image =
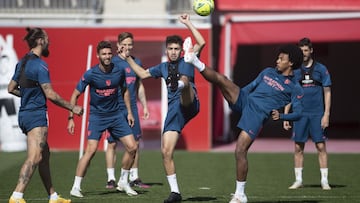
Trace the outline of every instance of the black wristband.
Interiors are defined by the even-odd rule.
[[[71,116],[70,116],[69,115],[68,120],[71,120],[75,117]]]

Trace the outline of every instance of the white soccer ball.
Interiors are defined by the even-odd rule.
[[[193,8],[194,12],[201,16],[207,16],[211,14],[213,12],[214,8],[214,1],[212,0],[193,0]]]

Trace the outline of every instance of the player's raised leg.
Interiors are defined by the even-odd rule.
[[[193,64],[199,71],[206,80],[216,85],[221,91],[224,97],[229,103],[234,104],[237,100],[239,95],[240,89],[240,88],[225,76],[219,73],[208,67],[202,62],[199,59],[193,51],[192,43],[190,37],[189,37],[185,39],[183,46],[183,50],[185,51],[184,58],[185,62]]]

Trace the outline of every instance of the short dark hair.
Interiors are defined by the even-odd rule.
[[[118,43],[119,43],[125,39],[127,38],[131,38],[133,41],[134,38],[132,33],[128,32],[123,32],[119,34],[118,37]]]
[[[37,44],[36,40],[40,38],[45,38],[46,35],[43,29],[39,28],[38,27],[34,28],[27,27],[26,29],[27,33],[23,40],[25,40],[27,43],[30,49],[31,49],[37,46]]]
[[[173,43],[178,44],[181,46],[182,46],[183,42],[182,36],[181,38],[179,35],[170,35],[172,36],[167,36],[166,41],[166,46],[168,46],[168,45]]]
[[[100,41],[97,46],[97,52],[98,54],[100,50],[106,48],[110,48],[111,49],[112,48],[111,43],[112,42],[106,41]]]
[[[299,47],[308,46],[310,49],[314,47],[313,46],[312,43],[310,39],[305,37],[306,38],[302,38],[301,41],[300,39],[298,45]]]
[[[303,53],[301,49],[297,46],[290,44],[286,45],[284,45],[279,48],[279,53],[281,53],[288,54],[289,58],[289,62],[290,60],[293,64],[292,69],[299,69],[303,62]]]

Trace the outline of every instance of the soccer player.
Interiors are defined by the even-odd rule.
[[[48,122],[46,101],[48,99],[55,104],[72,112],[78,115],[82,115],[84,109],[79,106],[71,104],[63,99],[53,90],[50,79],[48,65],[40,57],[48,57],[49,53],[49,39],[46,31],[40,28],[26,28],[27,33],[24,39],[27,43],[30,50],[20,61],[16,66],[15,72],[11,80],[8,85],[8,92],[16,96],[21,97],[21,105],[19,111],[19,125],[23,132],[27,137],[27,157],[21,169],[17,185],[9,200],[9,203],[25,203],[23,196],[26,188],[33,174],[37,167],[44,186],[49,196],[49,203],[70,203],[72,200],[61,198],[55,191],[52,182],[49,164],[50,155],[49,146],[47,142],[48,132]]]
[[[165,203],[180,202],[182,199],[178,185],[173,156],[175,147],[180,135],[181,131],[187,122],[188,122],[198,114],[199,110],[199,102],[194,81],[194,68],[191,64],[185,63],[183,57],[181,57],[183,40],[180,36],[176,35],[166,37],[166,53],[168,58],[168,62],[164,62],[145,70],[136,63],[130,55],[130,50],[123,46],[120,53],[126,60],[138,76],[143,79],[151,77],[158,78],[163,77],[167,85],[168,95],[168,110],[165,121],[161,143],[161,150],[163,159],[163,163],[167,177],[171,192],[168,198],[164,200]],[[179,19],[192,33],[197,42],[193,50],[199,55],[205,45],[205,41],[200,33],[193,25],[188,14],[184,14],[179,17]]]
[[[331,101],[331,80],[330,75],[326,67],[322,64],[314,60],[312,56],[313,52],[313,47],[309,38],[304,38],[299,41],[299,45],[304,55],[303,62],[303,66],[298,70],[294,71],[295,76],[301,85],[304,91],[303,103],[304,107],[303,113],[301,119],[293,123],[293,132],[292,139],[295,143],[294,162],[295,166],[294,170],[295,174],[295,182],[288,189],[296,189],[302,187],[302,175],[304,156],[304,151],[305,143],[310,135],[315,145],[318,152],[318,158],[320,167],[321,181],[321,186],[323,190],[330,190],[331,188],[328,182],[328,168],[327,164],[328,160],[325,141],[327,140],[325,130],[329,125],[329,121]],[[289,130],[291,126],[288,121],[284,121],[284,129]],[[284,112],[287,113],[290,109],[290,105],[285,108]]]
[[[130,94],[131,107],[132,113],[134,117],[134,126],[132,127],[132,131],[135,137],[137,144],[137,149],[134,162],[130,170],[129,178],[130,182],[130,186],[135,186],[141,188],[149,188],[150,186],[143,183],[138,174],[139,158],[139,141],[141,138],[142,133],[141,130],[137,104],[137,99],[138,97],[143,109],[143,119],[148,119],[150,114],[148,110],[145,89],[141,80],[129,66],[125,59],[119,54],[112,58],[112,62],[117,65],[125,68],[126,80],[126,84]],[[117,143],[112,136],[108,136],[108,146],[106,152],[106,161],[108,180],[105,188],[116,188],[115,170],[116,156],[116,149]],[[130,50],[133,48],[134,40],[133,34],[128,32],[123,32],[118,35],[118,39],[117,46],[119,50],[121,46],[126,46]],[[121,108],[125,116],[127,117],[127,110],[124,101],[123,96],[119,95],[120,108]],[[135,58],[136,63],[142,66],[140,59]]]
[[[126,192],[130,197],[138,194],[129,186],[128,179],[129,171],[134,161],[137,145],[130,128],[133,124],[133,118],[130,106],[130,100],[128,91],[125,86],[125,70],[111,62],[112,54],[111,43],[107,41],[100,41],[97,46],[97,57],[100,63],[85,72],[74,90],[70,100],[72,104],[76,104],[79,97],[85,90],[89,84],[90,90],[90,111],[87,140],[87,146],[84,154],[79,161],[77,166],[75,179],[70,194],[76,197],[83,197],[81,190],[81,184],[91,160],[95,154],[102,134],[106,129],[113,136],[115,140],[119,140],[123,143],[125,150],[122,161],[121,174],[117,189]],[[129,115],[129,121],[127,122],[121,111],[118,100],[119,88],[124,88],[124,99]],[[73,135],[75,126],[72,112],[70,112],[68,124],[68,130]]]
[[[276,62],[276,68],[270,67],[266,68],[258,75],[256,79],[243,88],[240,88],[229,79],[210,68],[206,67],[204,63],[200,61],[194,53],[192,47],[191,39],[187,38],[184,43],[185,57],[185,61],[193,64],[199,71],[206,80],[214,84],[218,87],[229,104],[232,110],[243,113],[237,125],[241,130],[238,137],[235,151],[236,163],[236,189],[230,203],[247,203],[247,197],[244,191],[245,187],[248,170],[248,164],[247,155],[248,151],[261,129],[265,121],[272,117],[273,120],[294,120],[300,117],[302,110],[301,99],[303,95],[302,89],[293,76],[293,70],[299,68],[302,62],[303,55],[300,49],[293,45],[285,45],[279,48],[279,53]],[[293,112],[288,114],[282,114],[277,110],[291,102],[293,106]]]

